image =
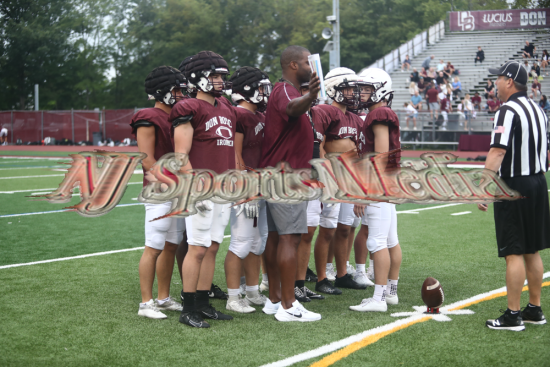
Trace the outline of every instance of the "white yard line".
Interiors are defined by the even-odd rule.
[[[469,214],[473,213],[470,211],[467,211],[463,212],[459,212],[450,214],[453,216],[457,216],[462,215]]]
[[[427,210],[437,209],[442,208],[460,205],[464,204],[462,203],[451,203],[453,204],[448,204],[436,206],[431,207],[414,209],[402,211],[397,211],[397,214],[401,214],[410,213]]]
[[[63,210],[58,210],[48,211],[38,212],[22,213],[18,214],[0,215],[0,219],[2,218],[6,218],[17,217],[34,215],[49,214],[66,212],[75,211],[74,209],[61,209]],[[142,203],[132,203],[128,204],[120,204],[115,207],[126,207],[140,205],[145,205]]]
[[[108,251],[95,253],[62,258],[52,259],[26,263],[14,264],[0,266],[0,269],[4,269],[17,267],[33,265],[49,263],[70,260],[79,259],[91,257],[111,254],[118,253],[133,251],[142,249],[145,247],[134,247],[136,248],[131,248],[118,250]],[[224,238],[228,238],[232,236],[229,235],[225,235]]]
[[[45,166],[27,167],[20,167],[4,168],[0,168],[0,170],[13,170],[32,169],[41,169],[48,168],[55,169],[62,168],[65,166],[54,165],[56,166]]]
[[[38,189],[17,190],[9,191],[0,191],[0,194],[9,194],[20,193],[38,191],[47,191],[52,192],[58,188],[48,188],[42,189],[36,188]],[[128,185],[142,184],[141,180],[140,182],[129,182]]]

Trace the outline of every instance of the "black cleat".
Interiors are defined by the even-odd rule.
[[[532,305],[529,303],[521,312],[521,319],[522,317],[524,323],[538,324],[539,325],[546,324],[546,320],[544,315],[540,306],[536,306]]]
[[[211,288],[209,292],[209,297],[218,299],[227,300],[229,296],[216,285],[212,284]]]
[[[183,289],[180,294],[180,297],[182,306],[183,306],[184,298],[184,294]]]
[[[360,284],[355,281],[350,274],[347,274],[342,277],[336,277],[334,284],[336,287],[352,289],[366,289],[368,285],[364,284]]]
[[[521,316],[519,311],[514,316],[508,308],[506,311],[500,310],[501,312],[505,312],[498,319],[492,320],[486,320],[486,326],[492,329],[499,330],[504,330],[521,331],[526,330]]]
[[[325,299],[325,297],[312,291],[305,286],[304,286],[302,291],[309,299],[314,300],[321,300]]]
[[[342,291],[339,289],[333,286],[331,282],[326,278],[321,281],[316,283],[315,287],[315,291],[327,294],[336,295],[341,295]]]
[[[204,317],[215,320],[233,320],[233,317],[229,315],[224,314],[218,311],[210,304],[207,306],[205,306],[199,309],[198,307],[197,312],[201,314]]]
[[[195,328],[208,328],[211,326],[207,322],[203,320],[202,315],[198,312],[194,311],[190,312],[184,312],[182,311],[180,315],[179,322]]]
[[[307,302],[311,302],[311,299],[306,296],[302,291],[302,289],[296,286],[295,287],[295,299],[301,303]]]
[[[312,282],[316,282],[318,281],[318,277],[308,266],[306,274],[305,281]]]

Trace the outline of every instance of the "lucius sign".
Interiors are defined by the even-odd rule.
[[[476,11],[450,12],[450,31],[465,31],[486,30],[509,29],[516,29],[523,28],[528,29],[543,28],[547,28],[547,19],[550,15],[550,8],[544,8],[540,9],[522,9],[506,10],[484,11]]]

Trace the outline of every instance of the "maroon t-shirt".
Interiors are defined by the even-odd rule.
[[[268,101],[265,117],[265,128],[264,139],[262,143],[262,157],[260,161],[260,169],[268,166],[275,167],[279,162],[284,161],[289,163],[292,168],[310,168],[309,162],[313,153],[313,130],[310,121],[306,113],[297,117],[291,117],[286,114],[286,107],[290,101],[301,96],[300,92],[294,87],[287,83],[282,82],[275,85]]]
[[[311,108],[310,114],[317,134],[314,138],[316,143],[321,143],[326,130],[330,124],[330,118],[319,106],[315,106]]]
[[[379,107],[369,112],[361,131],[359,139],[358,152],[362,154],[374,152],[374,133],[372,127],[376,124],[383,124],[388,126],[389,130],[389,151],[401,148],[400,139],[400,135],[399,120],[396,114],[388,107]],[[399,155],[394,160],[388,163],[388,168],[395,167],[399,164]]]
[[[474,105],[477,104],[481,104],[481,97],[479,96],[473,96],[471,99],[471,101]]]
[[[242,150],[242,157],[246,166],[253,168],[258,168],[260,160],[262,144],[264,133],[265,118],[264,114],[259,112],[253,113],[245,108],[235,107],[234,109],[237,115],[236,132],[244,134]],[[246,167],[240,167],[238,168],[244,170]]]
[[[189,154],[189,158],[193,169],[210,169],[217,173],[222,173],[227,170],[235,168],[234,136],[235,132],[235,127],[237,118],[233,108],[218,102],[215,107],[205,101],[197,99],[187,99],[177,103],[173,108],[169,118],[170,123],[179,117],[192,115],[193,117],[190,122],[194,130],[193,137],[192,146]]]
[[[426,93],[428,97],[428,102],[431,103],[436,103],[438,94],[439,93],[436,88],[432,87]]]
[[[440,100],[440,105],[441,111],[447,111],[448,113],[449,105],[449,100],[446,98]]]
[[[139,121],[146,121],[154,124],[155,130],[155,146],[154,159],[159,160],[164,155],[171,152],[174,152],[174,147],[173,138],[170,133],[171,125],[168,120],[169,116],[166,112],[159,108],[147,108],[138,111],[133,117],[130,124],[132,128],[132,134],[137,138],[137,128],[132,125]],[[143,185],[146,186],[148,182],[145,177],[146,170],[143,167],[144,176],[143,181]]]
[[[350,138],[352,141],[356,142],[358,129],[361,126],[360,117],[353,113],[348,111],[344,114],[341,110],[334,106],[330,105],[319,105],[318,107],[322,109],[329,117],[331,121],[329,127],[325,130],[326,140],[329,142],[335,140]]]
[[[490,110],[494,112],[501,104],[497,101],[490,100],[488,101],[487,102],[488,107],[489,105]]]

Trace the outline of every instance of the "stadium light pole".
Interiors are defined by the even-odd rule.
[[[340,67],[340,43],[339,10],[339,0],[333,0],[333,15],[326,18],[333,27],[333,46],[330,52],[329,56],[329,69],[331,70],[335,68]]]
[[[35,94],[34,103],[35,101],[34,106],[35,104],[34,108],[36,112],[37,111],[39,110],[39,86],[40,85],[36,84],[34,86],[34,96]]]

